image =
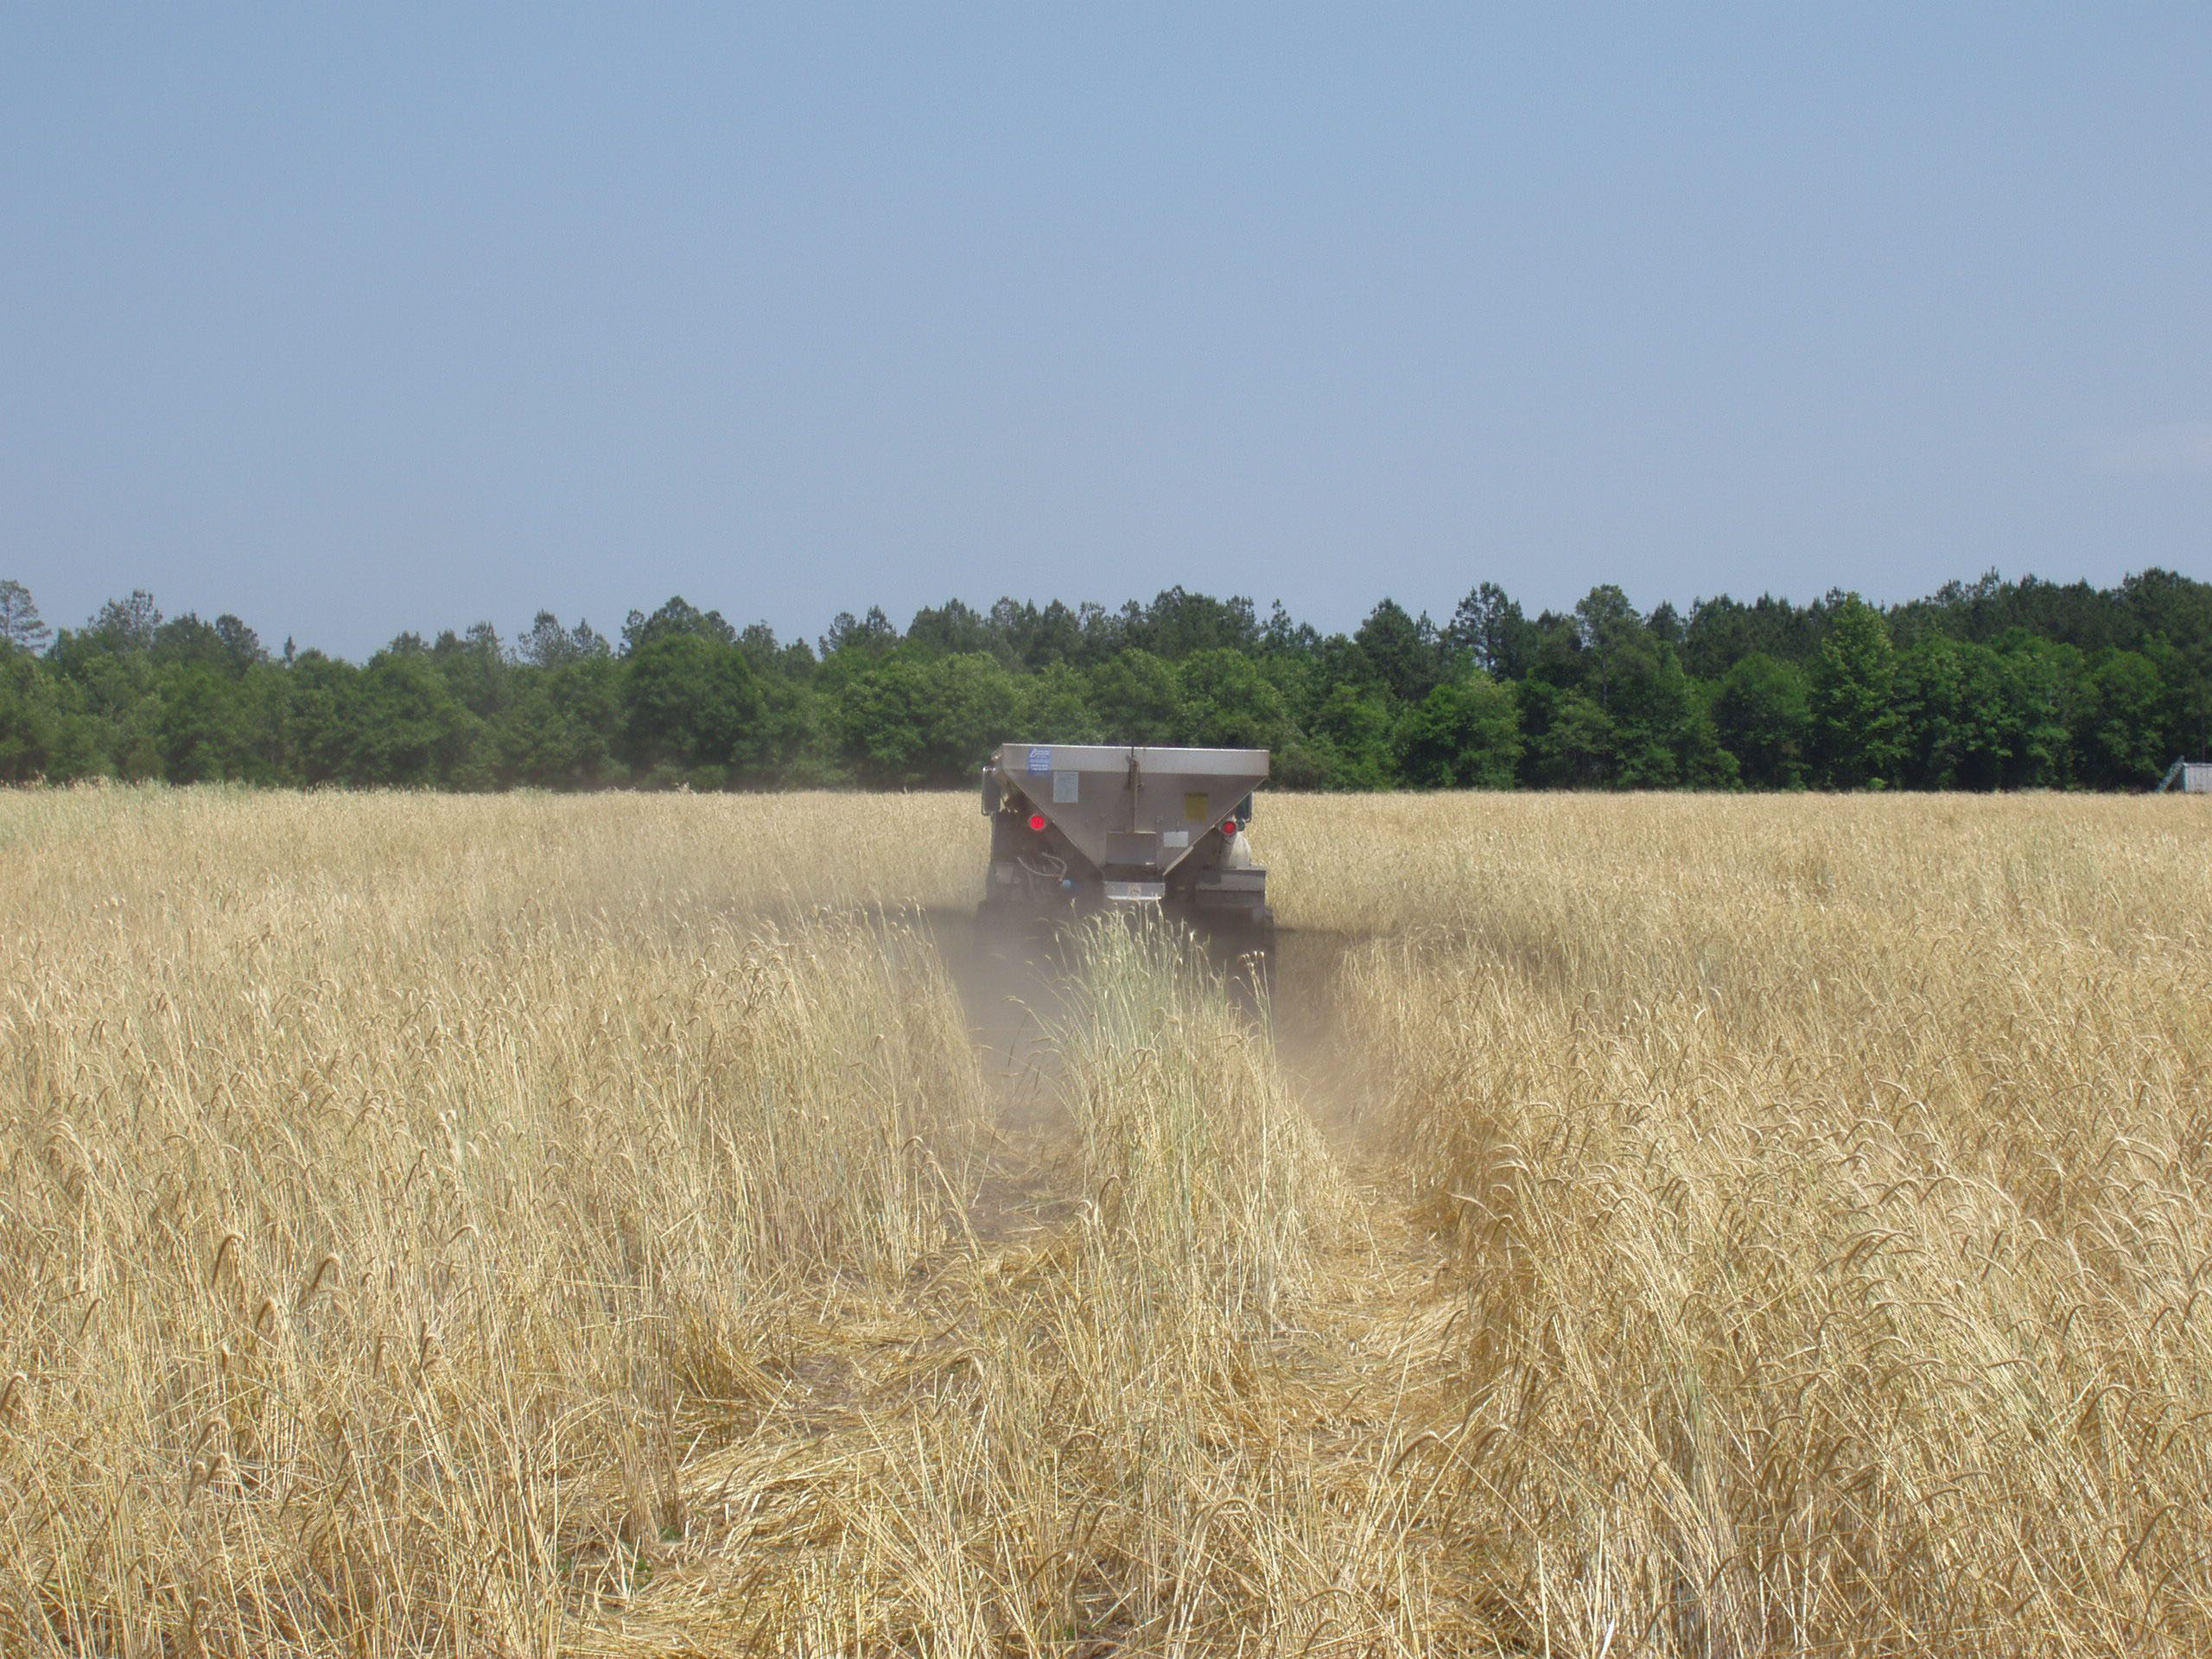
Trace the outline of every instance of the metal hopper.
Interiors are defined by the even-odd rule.
[[[1255,787],[1266,779],[1270,764],[1268,751],[1096,745],[1005,745],[997,753],[997,774],[1003,790],[1020,796],[1108,880],[1160,881],[1187,859],[1221,824],[1243,810]]]
[[[1269,757],[1265,750],[1158,747],[1143,746],[1007,744],[982,771],[982,810],[992,823],[991,858],[983,906],[987,912],[1042,914],[1104,906],[1160,906],[1212,929],[1263,930],[1272,926],[1263,868],[1255,862],[1245,831],[1251,819],[1253,791],[1268,776]]]

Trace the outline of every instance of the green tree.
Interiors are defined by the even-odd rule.
[[[1441,683],[1406,715],[1398,734],[1402,773],[1407,782],[1418,787],[1505,789],[1512,785],[1522,748],[1516,700],[1510,690],[1477,670]]]
[[[497,738],[502,773],[508,780],[556,789],[584,789],[613,781],[620,773],[615,752],[622,733],[623,669],[603,651],[595,654],[568,654],[556,667],[519,674],[515,696],[499,728]]]
[[[1592,588],[1574,607],[1580,642],[1584,651],[1586,677],[1584,687],[1610,714],[1613,682],[1624,668],[1637,672],[1649,658],[1649,645],[1641,617],[1618,585],[1602,584]]]
[[[21,784],[45,778],[56,745],[59,722],[54,687],[27,650],[0,648],[0,783]]]
[[[554,613],[542,610],[537,613],[531,626],[516,639],[514,654],[518,661],[528,665],[551,670],[591,658],[608,656],[610,650],[607,641],[582,619],[573,630],[565,627]]]
[[[1571,691],[1562,698],[1548,729],[1542,753],[1547,764],[1548,781],[1570,787],[1600,787],[1616,779],[1619,749],[1618,733],[1611,716],[1596,699],[1580,691]]]
[[[1235,595],[1224,601],[1202,594],[1189,594],[1179,585],[1159,594],[1124,635],[1132,643],[1142,645],[1171,660],[1179,661],[1204,652],[1225,650],[1249,654],[1259,645],[1260,626],[1251,599]]]
[[[458,701],[481,720],[494,720],[505,705],[510,695],[511,665],[495,628],[489,622],[479,621],[460,635],[449,630],[440,632],[429,652]]]
[[[0,652],[10,649],[32,654],[43,650],[51,639],[51,631],[42,620],[29,590],[17,580],[0,580]]]
[[[839,613],[820,641],[820,655],[825,662],[834,658],[869,661],[880,657],[899,644],[899,632],[880,607],[871,607],[861,619],[848,612]]]
[[[2013,757],[2018,721],[2004,664],[1993,649],[1931,632],[1898,657],[1895,699],[1903,725],[1902,780],[1916,787],[1988,789],[1999,785]]]
[[[256,631],[232,613],[219,614],[214,625],[217,638],[223,649],[226,666],[235,675],[243,676],[270,661],[269,653],[263,646]]]
[[[1395,781],[1397,768],[1394,743],[1395,715],[1393,702],[1381,688],[1343,683],[1332,687],[1305,731],[1320,769],[1322,787],[1349,791],[1387,790]]]
[[[1523,783],[1543,788],[1586,788],[1604,786],[1614,778],[1618,738],[1610,716],[1593,697],[1580,690],[1565,689],[1548,676],[1534,675],[1514,686],[1523,745],[1521,773]]]
[[[1103,660],[1088,672],[1087,702],[1095,715],[1103,741],[1128,744],[1154,744],[1175,741],[1179,728],[1182,692],[1174,667],[1148,652],[1131,647]]]
[[[1532,651],[1531,627],[1519,606],[1496,583],[1484,581],[1462,600],[1443,636],[1448,650],[1471,658],[1474,665],[1500,681],[1516,680],[1526,673]]]
[[[1015,738],[1020,697],[1014,679],[995,658],[984,652],[940,655],[901,650],[848,681],[838,692],[834,721],[842,754],[859,779],[872,784],[912,787],[957,786],[970,783],[990,748]]]
[[[1442,671],[1437,633],[1426,614],[1417,620],[1394,601],[1385,598],[1364,620],[1352,639],[1389,695],[1404,703],[1416,703],[1437,684]]]
[[[356,713],[361,671],[351,664],[312,649],[299,655],[285,673],[285,703],[283,720],[287,769],[293,780],[310,786],[360,781],[362,773],[354,753],[360,723]]]
[[[1196,652],[1178,666],[1179,693],[1176,741],[1198,747],[1281,747],[1294,732],[1288,709],[1281,696],[1251,658],[1237,650],[1224,647]]]
[[[118,652],[109,647],[107,635],[89,632],[73,634],[64,630],[48,660],[66,683],[73,685],[90,731],[87,742],[99,758],[94,768],[135,782],[161,776],[161,754],[158,734],[161,708],[155,668],[145,650]]]
[[[1022,661],[1033,671],[1058,665],[1075,665],[1081,660],[1084,645],[1080,618],[1064,602],[1055,599],[1045,607],[1027,630],[1021,646]]]
[[[1611,781],[1624,788],[1712,787],[1735,783],[1738,771],[1732,756],[1719,744],[1707,696],[1684,670],[1678,650],[1640,627],[1617,642],[1607,671],[1610,685],[1606,710],[1614,733],[1614,772]]]
[[[1854,594],[1845,596],[1836,606],[1814,666],[1811,691],[1812,732],[1815,757],[1824,782],[1839,788],[1880,787],[1893,778],[1904,753],[1904,725],[1895,698],[1896,663],[1893,645],[1881,615]]]
[[[1258,644],[1260,652],[1268,659],[1311,656],[1319,641],[1318,632],[1309,624],[1296,623],[1279,599],[1272,603],[1269,617],[1261,630]]]
[[[1041,743],[1077,743],[1100,741],[1100,725],[1090,705],[1085,677],[1064,663],[1058,662],[1020,678],[1019,721],[1021,734]]]
[[[2159,674],[2164,690],[2160,704],[2162,748],[2170,758],[2186,754],[2192,758],[2212,754],[2212,638],[2158,636],[2145,641],[2142,652]]]
[[[164,618],[149,591],[136,588],[127,599],[110,599],[89,622],[86,632],[99,639],[107,650],[121,655],[152,650]]]
[[[650,616],[635,609],[628,613],[622,632],[621,654],[627,658],[658,639],[671,635],[696,636],[724,646],[735,645],[738,632],[717,611],[701,612],[680,596],[673,596]]]
[[[227,780],[270,781],[259,766],[251,715],[238,682],[214,664],[192,661],[172,671],[163,683],[157,734],[162,778],[177,784]]]
[[[906,638],[912,650],[949,654],[988,653],[1010,663],[1014,656],[1012,644],[994,629],[988,619],[962,601],[954,599],[938,607],[922,607],[911,620]]]
[[[623,754],[640,779],[663,787],[683,782],[696,789],[715,789],[760,775],[771,741],[768,698],[741,650],[708,630],[648,631],[627,659],[624,693]]]
[[[1809,678],[1802,670],[1762,652],[1752,652],[1738,659],[1723,677],[1713,700],[1713,715],[1719,741],[1735,758],[1745,782],[1761,787],[1793,787],[1803,782],[1811,721]]]
[[[1262,626],[1249,601],[1172,590],[1115,608],[1001,599],[984,614],[957,601],[920,613],[906,642],[877,609],[833,623],[822,655],[673,598],[652,615],[631,613],[619,659],[594,632],[540,612],[509,654],[491,626],[400,636],[361,669],[286,645],[276,662],[237,616],[165,618],[145,590],[108,602],[84,629],[48,632],[21,582],[0,582],[0,655],[16,663],[0,688],[0,774],[476,786],[530,785],[957,782],[999,736],[1268,747],[1279,786],[1365,788],[1502,779],[1546,786],[1878,785],[2140,787],[2177,753],[2212,750],[2212,584],[2148,569],[2109,590],[1986,575],[1881,613],[1840,591],[1816,601],[1700,600],[1685,620],[1666,604],[1641,618],[1618,587],[1594,588],[1569,613],[1527,618],[1495,583],[1476,588],[1442,633],[1386,599],[1352,635],[1323,635],[1275,605]]]
[[[349,781],[365,785],[406,787],[472,787],[486,774],[472,749],[481,727],[454,696],[442,674],[424,652],[388,650],[375,656],[362,672],[346,712],[352,716],[347,751]]]
[[[153,632],[149,648],[156,662],[165,668],[184,665],[198,665],[230,671],[243,670],[233,659],[232,643],[216,626],[190,612],[162,622]]]
[[[2091,781],[2101,787],[2141,787],[2155,781],[2171,760],[2162,716],[2166,688],[2152,659],[2132,650],[2104,652],[2090,672],[2082,758]]]
[[[2014,747],[2002,784],[2006,788],[2061,786],[2078,779],[2071,736],[2086,699],[2087,665],[2077,648],[2018,632],[2006,644],[2003,658]]]

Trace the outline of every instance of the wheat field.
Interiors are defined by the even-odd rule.
[[[1039,962],[974,932],[984,835],[969,796],[449,798],[94,789],[0,796],[0,1652],[29,1655],[2183,1654],[2212,1650],[2212,810],[2177,798],[1432,797],[1266,798],[1255,834],[1284,929],[1271,998],[1259,1004],[1172,934],[1094,925]]]

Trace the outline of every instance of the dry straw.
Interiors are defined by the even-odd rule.
[[[53,1654],[1468,1652],[1583,1654],[2173,1653],[2212,1649],[2212,818],[2176,800],[1485,798],[1276,801],[1259,824],[1287,935],[1268,1020],[1172,935],[1097,927],[1070,944],[1068,984],[1034,995],[1046,1092],[1018,1095],[970,1039],[998,1018],[967,974],[979,842],[966,797],[873,801],[861,835],[844,799],[337,797],[113,789],[0,797],[0,1651]]]

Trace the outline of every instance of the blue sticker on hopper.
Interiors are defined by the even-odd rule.
[[[1027,771],[1033,773],[1049,772],[1052,769],[1052,750],[1048,747],[1033,747],[1029,750],[1027,760]]]

